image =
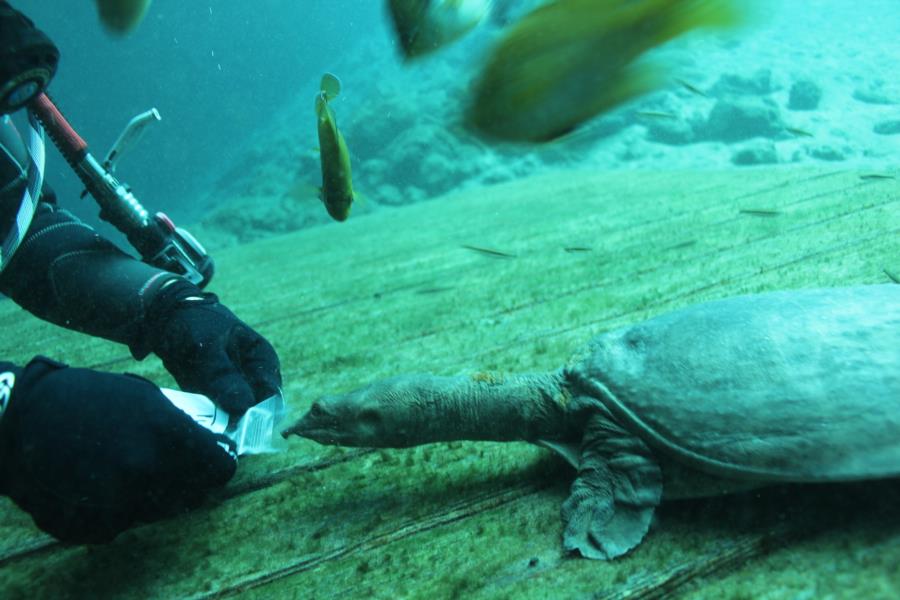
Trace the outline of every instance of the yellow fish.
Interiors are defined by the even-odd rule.
[[[354,196],[349,152],[346,143],[337,126],[336,119],[328,103],[340,93],[341,85],[337,77],[327,72],[322,78],[319,92],[316,97],[315,104],[317,122],[322,182],[320,197],[331,217],[338,221],[345,221],[349,215]]]
[[[501,140],[536,142],[550,141],[571,131],[585,121],[661,84],[656,69],[637,61],[645,52],[695,28],[707,26],[730,26],[740,21],[733,0],[557,0],[533,10],[507,32],[492,53],[475,87],[474,101],[467,112],[466,122],[478,132]]]
[[[150,4],[151,0],[95,0],[100,19],[106,29],[114,33],[123,34],[127,33],[139,24],[145,15]]]
[[[456,40],[480,23],[490,11],[492,0],[390,0],[389,7],[391,16],[403,52],[406,58],[413,58],[433,51]]]

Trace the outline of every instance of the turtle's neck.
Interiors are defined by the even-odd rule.
[[[445,377],[422,376],[422,381],[417,382],[418,392],[411,401],[409,425],[416,430],[410,433],[416,443],[459,440],[506,441],[535,441],[539,439],[560,439],[564,434],[566,396],[559,373],[549,373],[518,375],[503,375],[490,373],[471,376]]]

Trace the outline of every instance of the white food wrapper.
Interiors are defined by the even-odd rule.
[[[275,428],[284,413],[284,404],[283,395],[279,392],[249,409],[234,427],[228,427],[231,416],[204,395],[167,388],[160,388],[163,394],[177,407],[194,419],[198,424],[216,434],[224,434],[236,444],[236,451],[239,456],[244,455],[277,452],[278,450],[273,443]]]

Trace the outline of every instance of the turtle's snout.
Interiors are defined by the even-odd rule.
[[[296,435],[316,441],[320,443],[333,445],[341,442],[338,436],[340,421],[335,414],[327,409],[322,399],[314,402],[306,413],[290,427],[282,431],[282,436],[286,438],[290,435]]]
[[[325,396],[315,401],[304,415],[293,425],[283,432],[282,436],[297,435],[323,444],[359,447],[400,447],[410,445],[405,436],[397,434],[406,420],[404,410],[392,410],[398,407],[393,395],[386,392],[378,383],[349,393]],[[404,403],[399,403],[399,409],[405,408]]]

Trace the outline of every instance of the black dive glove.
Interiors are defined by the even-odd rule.
[[[197,505],[209,489],[226,484],[237,468],[232,445],[225,437],[212,434],[170,403],[154,384],[141,378],[67,367],[39,356],[22,369],[0,363],[0,397],[9,400],[0,420],[0,491],[32,516],[37,526],[64,541],[82,543],[105,543],[135,523],[152,521]]]
[[[220,303],[214,294],[205,293],[185,280],[178,280],[161,289],[151,305],[145,325],[147,347],[159,356],[167,370],[172,374],[181,389],[207,395],[233,417],[239,417],[249,408],[280,391],[282,384],[279,360],[273,346]]]

